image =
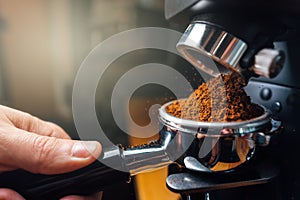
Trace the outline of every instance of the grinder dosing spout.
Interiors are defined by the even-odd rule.
[[[252,50],[248,48],[249,46],[245,41],[231,34],[219,27],[203,21],[199,21],[195,20],[189,25],[183,34],[177,45],[178,50],[188,61],[199,69],[214,77],[218,76],[220,74],[227,73],[231,71],[238,72],[247,80],[252,76],[262,76],[268,78],[273,78],[281,71],[286,57],[282,51],[269,48],[264,48]],[[248,49],[247,56],[251,55],[253,62],[250,66],[245,67],[240,65],[240,61]]]

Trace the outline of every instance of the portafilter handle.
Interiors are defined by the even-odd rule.
[[[69,195],[87,195],[102,191],[109,186],[122,182],[127,182],[130,180],[130,176],[143,172],[156,169],[172,163],[172,159],[168,155],[166,151],[168,145],[174,136],[172,132],[166,131],[160,131],[160,138],[156,141],[140,146],[135,146],[127,148],[121,148],[121,146],[113,146],[108,148],[104,148],[101,157],[93,163],[88,166],[72,172],[62,174],[50,175],[35,174],[22,170],[17,170],[8,172],[0,173],[0,188],[9,188],[21,194],[25,199],[32,200],[54,200]]]
[[[17,192],[21,195],[26,199],[31,200],[57,200],[65,196],[70,195],[88,195],[93,194],[97,192],[102,191],[107,187],[117,183],[124,182],[130,179],[129,173],[124,172],[113,169],[104,165],[98,160],[88,166],[83,168],[69,173],[53,175],[49,175],[35,174],[22,170],[18,170],[2,173],[0,175],[0,188],[8,188],[13,190]]]

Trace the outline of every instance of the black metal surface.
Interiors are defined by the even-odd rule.
[[[234,16],[239,16],[231,19],[235,20],[247,17],[253,19],[259,19],[264,20],[268,18],[273,19],[273,22],[277,20],[281,23],[290,28],[299,28],[300,6],[300,2],[296,0],[288,0],[284,2],[280,0],[267,0],[263,1],[257,0],[248,1],[232,0],[191,0],[185,1],[169,0],[165,0],[165,15],[167,20],[182,24],[188,25],[192,19],[194,17],[200,14],[215,13],[223,14],[223,16],[233,15]],[[225,23],[232,23],[232,21],[228,21]]]
[[[299,132],[299,126],[298,121],[299,123],[298,117],[300,109],[300,102],[299,104],[300,96],[300,89],[288,87],[280,85],[269,83],[258,81],[250,81],[246,89],[247,94],[250,96],[255,103],[262,104],[271,110],[274,116],[281,120],[285,126],[286,133],[293,133]],[[266,100],[266,91],[270,94],[267,94],[269,96]]]
[[[218,173],[203,173],[185,172],[175,173],[168,176],[166,183],[168,188],[172,191],[178,193],[183,193],[187,194],[194,193],[203,193],[218,190],[248,186],[255,185],[264,184],[269,182],[278,176],[280,169],[278,163],[271,160],[263,160],[265,161],[255,164],[253,168],[247,168],[249,169],[238,171],[240,172],[222,174]]]
[[[256,76],[250,71],[246,69],[250,68],[254,63],[254,57],[262,48],[273,48],[273,43],[276,41],[295,39],[299,38],[300,32],[300,9],[299,2],[291,0],[282,4],[281,0],[259,2],[258,0],[241,2],[237,0],[229,0],[225,1],[213,0],[188,1],[184,3],[175,3],[178,1],[166,0],[165,7],[166,19],[177,22],[186,26],[192,22],[190,21],[197,21],[215,26],[229,33],[245,42],[248,46],[246,51],[240,60],[239,64],[241,68],[245,69],[243,73],[247,76]]]

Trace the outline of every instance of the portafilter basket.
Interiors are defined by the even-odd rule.
[[[177,162],[182,162],[187,169],[203,172],[227,172],[232,171],[248,163],[255,154],[255,149],[259,146],[268,146],[274,138],[278,138],[279,134],[282,130],[282,126],[281,122],[274,119],[270,110],[261,105],[255,104],[262,111],[262,115],[258,117],[243,121],[233,122],[205,122],[189,120],[176,117],[166,112],[166,108],[174,102],[172,101],[165,104],[159,109],[159,119],[163,127],[162,131],[169,131],[176,135],[172,149],[182,149],[183,155],[179,158]]]

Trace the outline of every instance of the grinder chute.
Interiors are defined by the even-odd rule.
[[[239,62],[247,50],[248,46],[244,41],[236,37],[216,26],[199,21],[193,21],[187,28],[177,45],[178,51],[192,64],[201,70],[215,77],[222,73],[227,73],[228,70],[240,73],[247,78],[254,75],[260,75],[269,78],[274,78],[281,70],[284,64],[285,56],[282,51],[269,48],[265,48],[258,51],[254,56],[254,64],[249,67],[242,68]],[[212,58],[216,65],[212,65],[207,59]],[[210,58],[205,58],[206,56]]]
[[[281,70],[285,61],[285,56],[283,51],[274,48],[274,41],[286,40],[294,36],[294,34],[299,28],[299,24],[297,21],[297,11],[289,6],[282,6],[282,1],[252,1],[242,2],[235,0],[228,1],[206,0],[193,0],[182,2],[167,0],[165,2],[165,16],[167,20],[183,25],[187,25],[186,29],[177,45],[178,50],[190,63],[212,76],[216,76],[229,70],[238,72],[244,76],[247,81],[251,77],[262,76],[268,78],[274,78]],[[215,66],[212,66],[205,57],[209,57],[215,62]],[[293,5],[296,6],[299,4],[293,1]]]

